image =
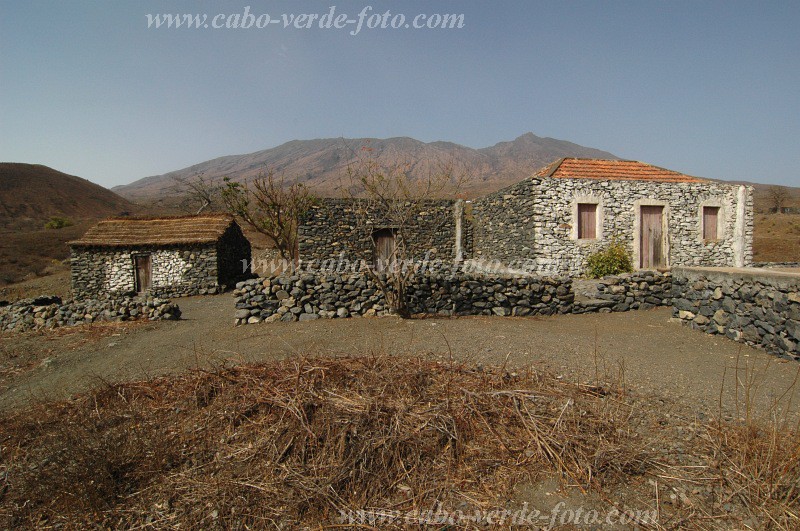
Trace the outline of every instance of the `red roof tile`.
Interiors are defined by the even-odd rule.
[[[702,182],[706,180],[636,161],[592,159],[565,158],[558,160],[539,171],[536,175],[540,177],[609,180],[635,180],[665,182]]]

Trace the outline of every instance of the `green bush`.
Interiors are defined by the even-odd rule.
[[[44,226],[45,229],[59,229],[71,226],[73,225],[73,222],[67,218],[54,216],[50,218],[50,219]]]
[[[587,260],[587,264],[586,275],[590,278],[600,278],[604,276],[618,274],[633,271],[632,261],[631,256],[624,244],[618,241],[614,240],[601,250],[589,256]]]

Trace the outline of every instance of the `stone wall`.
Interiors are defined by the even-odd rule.
[[[591,286],[591,290],[581,293],[577,293],[580,289],[577,284],[573,284],[576,294],[576,300],[572,313],[592,313],[621,312],[640,309],[644,310],[660,306],[668,306],[672,304],[673,294],[672,274],[670,272],[662,273],[655,271],[638,271],[633,273],[609,276],[595,281],[580,281],[580,285]]]
[[[165,299],[150,297],[127,297],[62,301],[58,296],[42,296],[32,299],[24,299],[0,308],[0,330],[19,332],[47,328],[53,328],[86,324],[103,321],[125,321],[138,319],[155,320],[175,320],[180,318],[181,313],[178,305]]]
[[[356,199],[320,199],[304,217],[298,229],[299,257],[304,262],[329,260],[343,255],[351,260],[365,260],[370,263],[374,260],[372,235],[377,229],[397,229],[396,220],[389,219],[367,201]],[[449,200],[432,200],[424,202],[404,227],[406,236],[407,254],[405,258],[418,261],[424,259],[427,253],[430,258],[453,259],[456,253],[457,218],[463,220],[461,202]],[[465,237],[462,229],[462,248]]]
[[[761,347],[774,354],[800,359],[800,275],[775,271],[752,269],[717,270],[704,268],[677,268],[673,271],[675,296],[673,315],[693,327],[711,334],[720,334],[734,340]]]
[[[220,292],[221,287],[218,282],[217,249],[212,245],[175,248],[160,248],[156,249],[136,248],[109,248],[73,247],[71,255],[72,294],[77,298],[91,298],[108,294],[117,295],[129,295],[135,293],[134,255],[151,254],[152,274],[150,294],[163,297],[173,297]],[[236,267],[242,268],[241,261]]]
[[[236,307],[235,322],[241,324],[280,320],[289,321],[380,315],[387,313],[382,293],[366,274],[324,275],[282,276],[266,279],[253,279],[239,283],[234,291]],[[511,277],[489,277],[458,273],[452,277],[427,274],[415,277],[409,289],[409,305],[412,313],[446,316],[459,315],[493,315],[508,316],[547,315],[571,312],[574,298],[569,278]]]
[[[725,266],[748,265],[752,260],[753,209],[752,188],[715,182],[683,183],[546,178],[534,177],[475,201],[472,207],[474,230],[474,258],[486,260],[498,260],[513,267],[524,262],[524,269],[541,274],[580,275],[584,274],[586,258],[615,238],[625,243],[634,258],[634,265],[638,264],[638,212],[642,205],[663,205],[668,229],[666,243],[667,265]],[[598,231],[597,240],[577,240],[576,215],[577,203],[597,203]],[[703,241],[701,228],[702,206],[719,206],[722,218],[720,239],[713,241]]]

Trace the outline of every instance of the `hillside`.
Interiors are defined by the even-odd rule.
[[[131,211],[135,208],[133,204],[113,192],[82,178],[66,174],[43,165],[0,162],[0,228],[42,228],[42,223],[52,216],[60,216],[72,219],[95,219],[108,217]]]
[[[213,180],[228,176],[237,181],[247,180],[269,167],[289,179],[297,179],[309,185],[319,195],[335,195],[338,181],[364,148],[370,150],[370,155],[387,165],[410,163],[412,174],[423,177],[454,160],[459,169],[467,171],[473,178],[464,188],[465,194],[472,196],[498,189],[531,175],[534,171],[557,158],[571,156],[602,158],[617,158],[611,153],[578,145],[567,141],[539,137],[531,133],[527,133],[510,142],[502,142],[487,148],[475,149],[448,142],[436,142],[426,143],[407,137],[383,139],[368,138],[350,139],[341,138],[291,141],[277,147],[243,155],[224,156],[162,175],[146,177],[128,185],[112,188],[116,193],[135,201],[146,201],[174,194],[175,178],[189,178],[201,174]]]
[[[140,208],[114,193],[85,179],[63,173],[43,165],[16,163],[0,163],[0,238],[3,243],[0,247],[0,286],[7,284],[63,271],[66,267],[62,261],[68,257],[69,252],[66,242],[80,236],[95,220],[127,213],[138,213]],[[68,218],[73,225],[57,230],[46,230],[44,226],[48,219],[54,216]],[[0,290],[0,299],[7,298],[8,294]]]

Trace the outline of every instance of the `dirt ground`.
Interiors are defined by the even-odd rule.
[[[743,415],[745,401],[751,402],[756,413],[769,414],[769,406],[793,386],[800,364],[785,361],[726,339],[694,331],[670,319],[670,309],[608,314],[567,315],[528,318],[468,317],[444,319],[353,318],[290,323],[279,322],[233,327],[233,296],[227,295],[178,299],[184,318],[178,322],[123,323],[0,336],[0,409],[14,408],[36,399],[61,399],[103,383],[147,378],[215,364],[253,362],[294,356],[428,353],[433,356],[490,364],[507,364],[512,367],[533,365],[582,382],[605,376],[621,378],[630,389],[685,404],[701,416],[718,412],[721,396],[724,412]],[[799,412],[797,407],[791,406],[793,416]]]

